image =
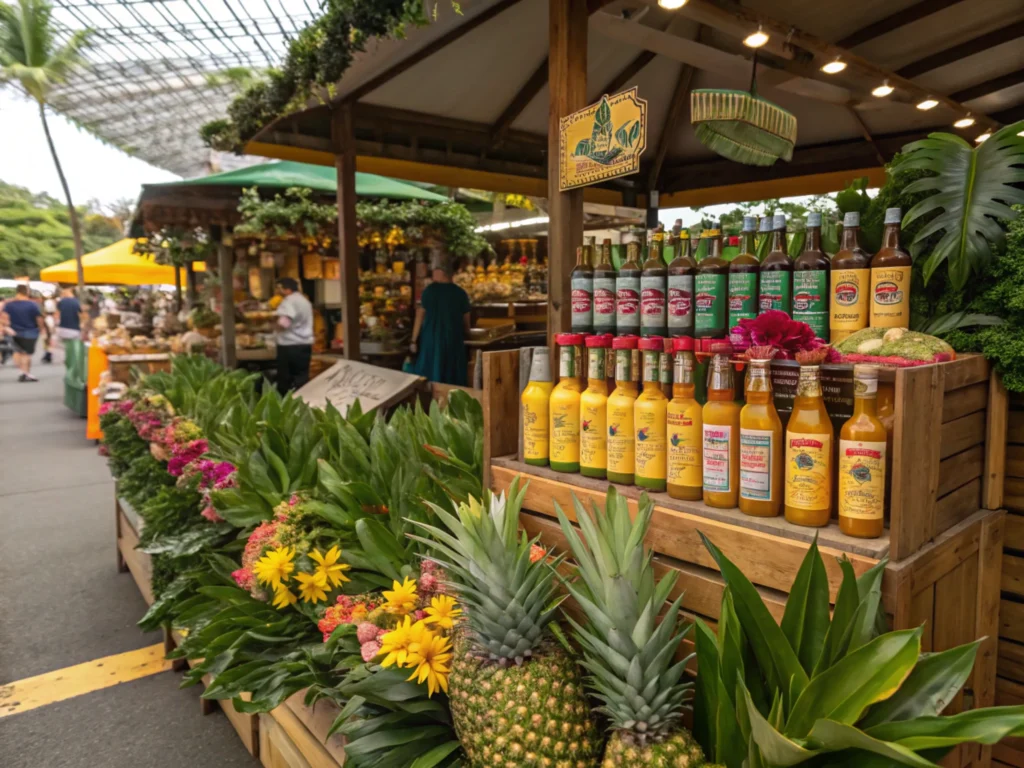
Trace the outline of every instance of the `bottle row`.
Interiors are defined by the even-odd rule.
[[[568,334],[559,334],[559,382],[553,384],[547,348],[535,349],[529,382],[521,397],[525,462],[529,464],[640,487],[719,508],[738,508],[745,514],[761,517],[784,515],[790,523],[809,526],[828,526],[835,508],[843,533],[872,539],[883,534],[886,490],[887,430],[877,413],[878,368],[866,365],[852,366],[852,410],[837,431],[823,397],[819,359],[801,364],[785,428],[773,396],[773,348],[752,347],[741,362],[733,359],[729,342],[713,343],[707,378],[706,401],[702,406],[695,397],[695,340],[688,336],[675,338]],[[736,365],[746,370],[742,402],[736,399]],[[577,365],[586,346],[586,383]],[[609,365],[614,369],[614,389],[609,393]]]
[[[887,209],[881,249],[872,257],[860,246],[860,213],[845,213],[840,250],[832,257],[821,249],[821,213],[809,214],[803,252],[793,260],[786,251],[786,217],[781,214],[761,219],[761,234],[771,238],[771,249],[761,261],[755,253],[755,217],[744,217],[740,254],[730,261],[723,259],[722,233],[719,229],[705,230],[700,237],[708,241],[707,247],[692,249],[688,231],[672,234],[666,250],[664,233],[654,232],[643,259],[641,236],[632,235],[626,245],[626,260],[617,271],[611,262],[611,240],[605,240],[595,263],[593,243],[579,248],[571,278],[572,331],[577,333],[710,338],[725,337],[740,321],[770,310],[782,310],[797,320],[807,323],[818,337],[835,343],[866,327],[909,327],[912,257],[900,247],[900,208]],[[698,264],[693,254],[700,251],[707,254]]]

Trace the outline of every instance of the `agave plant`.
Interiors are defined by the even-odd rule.
[[[695,733],[708,755],[731,768],[762,768],[802,765],[859,768],[905,765],[929,768],[951,748],[963,742],[995,743],[1006,737],[1024,735],[1024,706],[975,709],[948,717],[940,714],[970,676],[979,641],[937,653],[921,654],[921,628],[882,633],[879,608],[884,560],[858,579],[847,559],[840,560],[843,578],[830,618],[828,581],[816,541],[810,548],[793,583],[780,627],[774,620],[754,586],[720,550],[704,536],[705,545],[717,563],[727,584],[717,636],[698,618],[696,641],[699,667]]]
[[[1024,137],[1017,135],[1024,131],[1024,121],[1000,129],[975,147],[959,136],[946,133],[933,133],[924,139],[907,145],[896,167],[897,171],[918,169],[934,174],[910,183],[904,190],[905,195],[931,191],[930,195],[907,211],[903,220],[904,227],[923,216],[934,215],[918,233],[910,249],[916,259],[929,237],[941,232],[942,236],[923,262],[923,276],[926,283],[943,262],[947,262],[951,283],[958,289],[962,289],[972,274],[981,271],[993,258],[993,246],[999,246],[1005,238],[1005,231],[999,220],[1013,220],[1018,214],[1010,207],[1016,203],[1024,203],[1024,191],[1014,186],[1024,179],[1024,160]]]

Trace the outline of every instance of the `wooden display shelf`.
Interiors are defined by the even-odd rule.
[[[303,702],[306,692],[301,690],[268,714],[260,715],[260,759],[264,768],[336,768],[345,764],[344,742],[341,736],[335,735],[327,739],[327,733],[340,711],[334,704],[328,701],[317,702],[313,707],[307,707]]]
[[[152,571],[151,556],[137,549],[142,522],[129,503],[118,495],[115,484],[115,521],[117,560],[118,572],[130,572],[147,604],[152,606],[154,599],[151,585]]]

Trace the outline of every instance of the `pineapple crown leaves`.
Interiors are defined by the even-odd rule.
[[[604,511],[592,504],[592,514],[574,497],[574,513],[580,529],[576,530],[556,502],[556,513],[577,564],[578,580],[564,584],[589,621],[587,627],[569,618],[584,652],[583,666],[590,672],[588,682],[615,727],[656,738],[670,731],[679,719],[680,710],[693,685],[681,682],[688,658],[673,664],[680,643],[690,629],[678,626],[682,594],[673,601],[659,623],[658,615],[676,584],[678,574],[671,573],[655,583],[652,554],[642,546],[653,515],[653,503],[643,494],[635,520],[631,520],[627,501],[613,487],[608,490]]]
[[[502,663],[520,663],[533,652],[546,636],[546,627],[553,619],[562,599],[556,596],[555,570],[562,560],[530,562],[530,549],[537,539],[530,539],[518,530],[519,513],[527,487],[520,488],[517,478],[510,487],[508,497],[487,492],[483,505],[474,498],[456,506],[454,514],[434,504],[429,507],[448,530],[417,520],[410,521],[430,537],[409,535],[435,552],[434,559],[447,570],[452,584],[467,607],[469,624],[485,654]]]

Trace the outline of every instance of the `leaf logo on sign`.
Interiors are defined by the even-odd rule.
[[[584,157],[603,165],[610,164],[626,150],[632,149],[640,135],[640,122],[636,120],[626,122],[613,132],[612,115],[607,96],[604,96],[596,110],[591,138],[579,140],[574,150],[574,156]]]

